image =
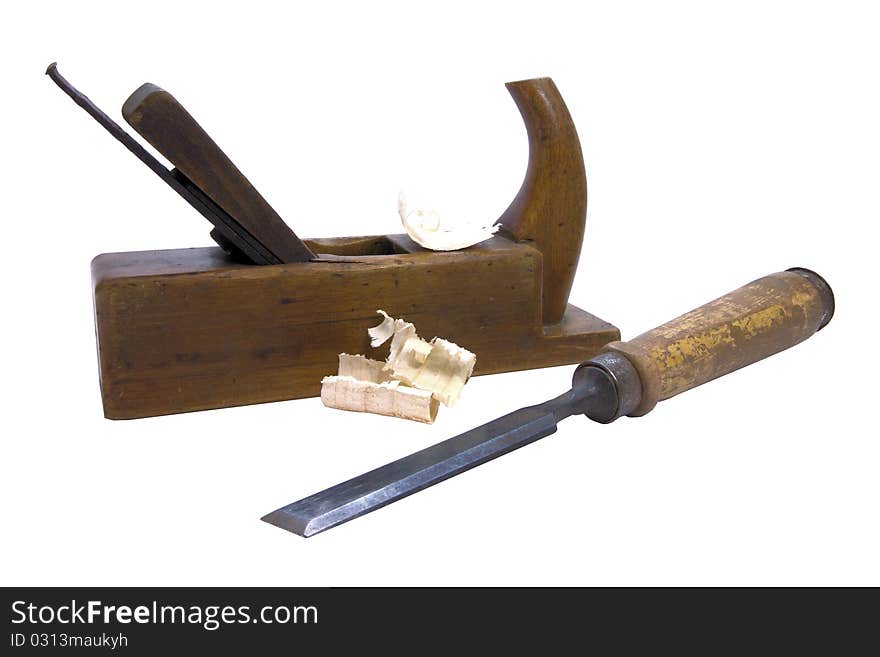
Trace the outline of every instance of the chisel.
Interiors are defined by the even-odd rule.
[[[652,410],[656,403],[798,344],[825,326],[834,313],[834,296],[827,282],[816,273],[800,267],[765,276],[627,342],[609,342],[598,356],[577,366],[570,391],[541,404],[523,408],[469,431],[279,509],[263,517],[264,521],[305,537],[313,535],[370,512],[504,454],[554,433],[560,420],[579,413],[599,423],[609,423],[622,416],[641,416]]]

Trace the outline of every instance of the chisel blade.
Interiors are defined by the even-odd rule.
[[[263,517],[264,521],[304,537],[308,537],[380,508],[511,451],[554,433],[559,420],[571,414],[575,399],[573,391],[542,404],[520,409],[476,428],[276,510]]]

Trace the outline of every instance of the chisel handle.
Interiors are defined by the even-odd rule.
[[[617,382],[620,403],[617,414],[599,420],[608,421],[620,415],[640,416],[649,412],[657,403],[798,344],[825,326],[830,320],[834,311],[834,296],[827,282],[814,272],[800,267],[761,278],[626,342],[611,342],[603,350],[603,354],[581,366],[579,370],[593,363],[608,371]],[[623,369],[637,372],[637,376],[624,376]],[[626,394],[626,385],[640,389]],[[621,367],[620,355],[628,362]]]

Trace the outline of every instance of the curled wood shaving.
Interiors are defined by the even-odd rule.
[[[376,348],[380,346],[393,336],[395,332],[396,320],[380,309],[377,313],[382,315],[384,319],[379,325],[368,329],[368,334],[371,339],[371,347]]]
[[[393,380],[390,373],[385,368],[385,363],[367,358],[361,355],[351,355],[343,353],[339,355],[338,376],[346,376],[363,381],[375,383],[380,383],[389,382]]]
[[[329,376],[322,379],[321,398],[325,406],[345,410],[378,414],[430,423],[435,420],[440,403],[427,391],[401,385],[396,381],[378,383],[359,380],[350,376]]]
[[[361,355],[339,354],[338,375],[323,378],[321,397],[325,406],[347,410],[375,413],[433,423],[440,403],[453,407],[474,369],[476,357],[473,353],[449,341],[436,337],[429,343],[418,336],[413,324],[391,317],[383,311],[379,310],[383,322],[368,331],[373,346],[380,346],[390,339],[389,355],[384,363]]]
[[[469,247],[491,238],[500,229],[500,223],[490,224],[468,222],[444,223],[436,210],[412,207],[402,191],[398,199],[398,210],[401,221],[408,235],[417,243],[425,248],[438,251],[446,251],[457,250]]]

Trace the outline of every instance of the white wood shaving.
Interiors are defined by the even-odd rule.
[[[498,223],[488,225],[479,223],[458,222],[453,224],[444,223],[437,211],[411,206],[403,192],[398,196],[398,212],[402,223],[408,235],[417,243],[427,249],[438,251],[451,251],[469,247],[491,238],[501,228]]]
[[[383,319],[379,325],[368,330],[373,346],[379,346],[391,339],[388,358],[383,362],[361,355],[339,354],[338,375],[325,377],[322,381],[321,399],[325,406],[346,410],[374,413],[426,422],[434,422],[440,402],[450,407],[454,405],[473,371],[476,360],[475,354],[449,341],[436,337],[430,342],[420,339],[412,323],[392,318],[384,311],[378,310]]]

